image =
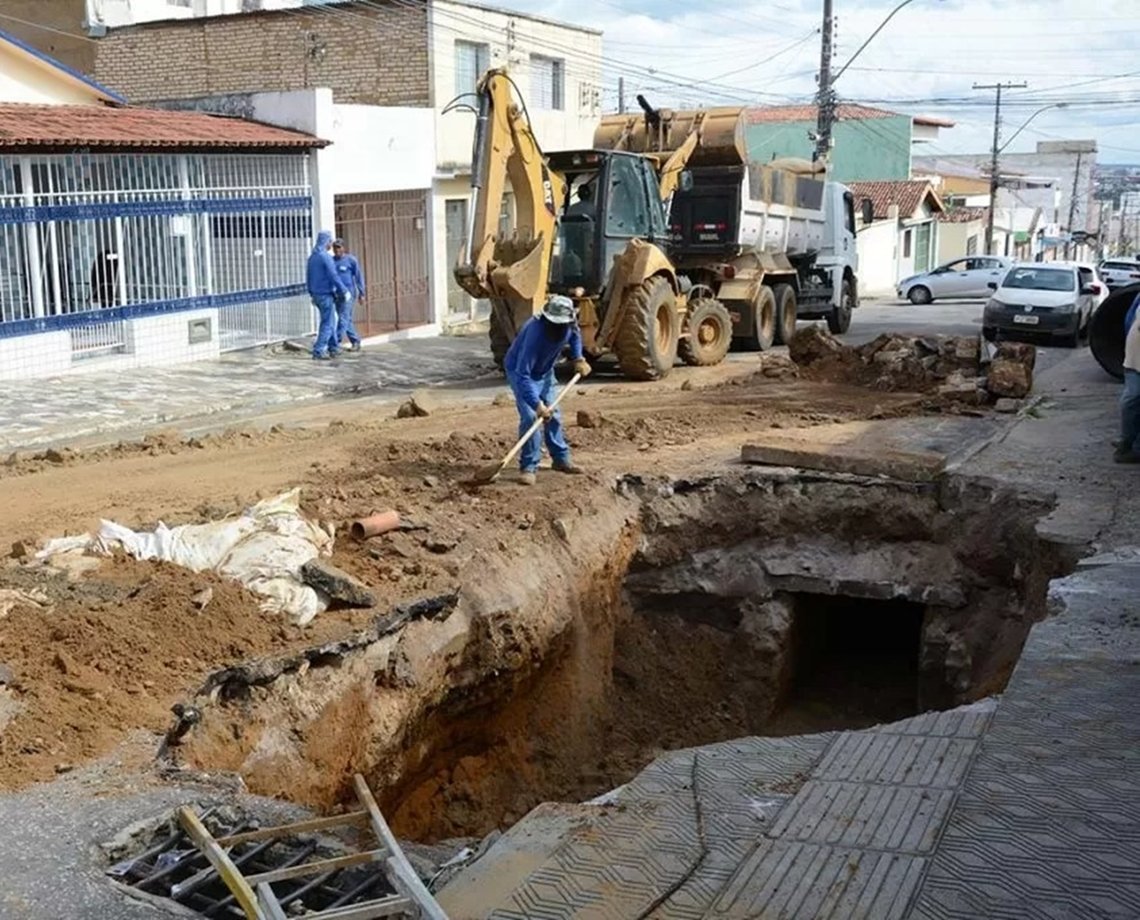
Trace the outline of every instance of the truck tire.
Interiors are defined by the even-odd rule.
[[[635,380],[654,380],[666,376],[672,368],[677,354],[680,322],[672,287],[666,277],[654,276],[647,279],[627,295],[624,305],[624,313],[614,346],[619,365],[624,375]]]
[[[705,366],[717,364],[724,360],[732,340],[732,320],[726,308],[719,301],[709,298],[700,298],[690,303],[687,319],[689,334],[678,342],[678,352],[684,363],[693,366]]]
[[[753,314],[752,332],[745,340],[745,346],[748,350],[757,351],[765,351],[772,346],[776,332],[776,301],[772,288],[766,285],[761,285],[756,301],[751,306]]]
[[[788,344],[795,333],[797,317],[797,300],[795,288],[788,284],[779,284],[774,286],[773,291],[776,303],[776,325],[774,341],[776,345]]]
[[[502,371],[506,354],[511,344],[511,339],[499,320],[496,312],[492,310],[489,320],[489,337],[492,356],[496,366]]]
[[[828,330],[833,334],[843,334],[850,328],[854,303],[854,291],[850,279],[845,279],[842,284],[840,305],[833,307],[827,317]]]

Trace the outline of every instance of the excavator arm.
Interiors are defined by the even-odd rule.
[[[478,84],[479,101],[472,160],[472,201],[465,248],[454,271],[457,282],[473,297],[490,299],[500,328],[511,339],[525,320],[540,309],[547,296],[547,286],[559,209],[566,197],[566,180],[550,168],[534,136],[525,112],[512,98],[513,83],[505,70],[490,70]],[[508,181],[515,198],[515,230],[509,234],[500,233],[499,221]]]

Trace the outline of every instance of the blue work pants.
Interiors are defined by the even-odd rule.
[[[1125,368],[1124,373],[1124,386],[1120,401],[1121,413],[1121,425],[1122,441],[1121,448],[1140,455],[1140,371]]]
[[[545,422],[540,432],[536,431],[523,447],[519,455],[519,464],[521,472],[532,472],[538,469],[543,436],[553,462],[558,465],[568,465],[570,461],[570,448],[564,437],[560,410],[555,409],[552,417]],[[535,410],[528,405],[521,394],[517,378],[508,374],[508,381],[514,394],[519,415],[519,438],[523,436],[537,418]],[[540,383],[540,401],[550,407],[556,396],[555,390],[556,384],[554,373],[552,369]]]
[[[338,350],[334,340],[336,332],[337,316],[335,300],[332,294],[312,295],[312,301],[319,313],[319,326],[312,353],[313,357],[322,357],[331,352],[335,354]]]
[[[354,315],[355,297],[350,294],[337,304],[337,326],[335,338],[335,342],[338,347],[342,344],[346,335],[350,344],[354,346],[360,343],[361,339],[354,325]]]

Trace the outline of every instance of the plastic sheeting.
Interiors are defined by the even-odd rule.
[[[93,553],[106,556],[119,549],[140,560],[164,560],[195,571],[212,571],[239,582],[262,599],[262,610],[286,614],[299,625],[306,624],[327,607],[327,599],[301,581],[300,568],[314,557],[332,555],[333,536],[300,514],[300,488],[248,507],[239,517],[202,524],[168,527],[160,522],[154,532],[137,532],[111,521],[102,521],[98,533],[50,540],[36,557],[47,562],[64,555]]]

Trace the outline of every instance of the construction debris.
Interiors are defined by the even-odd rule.
[[[301,579],[308,585],[329,598],[349,607],[368,608],[375,606],[376,602],[375,595],[369,587],[350,574],[322,559],[312,559],[301,566]]]
[[[438,407],[438,401],[434,395],[426,390],[417,390],[404,402],[400,405],[397,411],[397,418],[426,417],[431,415]]]

